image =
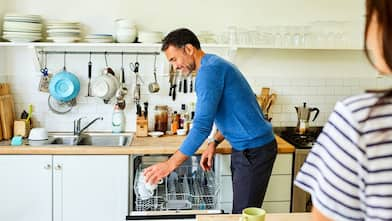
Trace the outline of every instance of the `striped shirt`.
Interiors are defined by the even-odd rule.
[[[387,99],[382,103],[376,104],[381,94],[366,93],[361,95],[354,96],[337,103],[334,109],[296,178],[295,184],[312,195],[313,205],[326,216],[334,220],[392,220],[392,99]]]

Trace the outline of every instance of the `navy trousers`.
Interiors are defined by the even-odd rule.
[[[231,155],[231,167],[233,191],[233,203],[232,214],[240,214],[244,208],[251,207],[261,207],[272,171],[273,166],[277,153],[277,144],[275,140],[265,145],[257,148],[249,149],[242,151],[233,151]]]

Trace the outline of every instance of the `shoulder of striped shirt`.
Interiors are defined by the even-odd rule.
[[[341,101],[344,105],[348,107],[356,105],[363,103],[366,103],[372,100],[374,100],[374,104],[382,94],[376,93],[363,93],[361,94],[355,95],[345,98]]]
[[[352,115],[354,119],[358,124],[362,124],[364,119],[368,115],[370,110],[375,107],[374,105],[376,104],[378,100],[382,95],[383,94],[369,93],[362,93],[364,94],[355,95],[344,99],[340,102]]]

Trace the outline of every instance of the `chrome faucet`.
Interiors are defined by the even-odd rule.
[[[80,130],[81,126],[81,122],[82,118],[77,118],[79,119],[74,120],[74,135],[80,136],[82,133],[84,131],[94,123],[98,120],[103,120],[103,117],[98,117],[94,119],[90,122],[84,127],[81,129]]]

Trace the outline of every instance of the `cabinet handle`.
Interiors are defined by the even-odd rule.
[[[62,169],[61,165],[57,164],[55,167],[56,170],[61,170]]]
[[[51,169],[51,165],[50,164],[46,164],[44,167],[44,169]]]

